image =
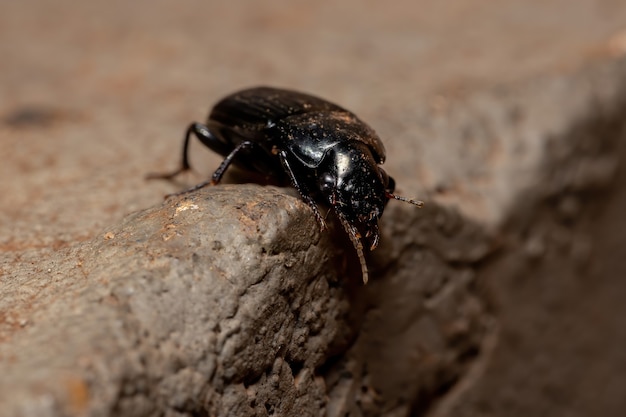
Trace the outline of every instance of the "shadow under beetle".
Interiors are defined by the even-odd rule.
[[[380,235],[378,223],[387,202],[391,198],[410,203],[421,207],[424,203],[394,195],[395,182],[379,165],[385,161],[385,149],[378,135],[367,125],[346,109],[320,98],[295,91],[266,87],[258,87],[240,91],[225,97],[213,107],[206,124],[192,123],[188,128],[184,139],[181,167],[173,172],[148,175],[148,178],[170,179],[189,169],[188,146],[192,134],[208,148],[226,157],[210,179],[191,188],[168,196],[185,194],[207,186],[218,184],[231,162],[243,169],[271,176],[280,181],[289,180],[312,210],[322,231],[327,227],[318,207],[318,202],[326,204],[333,210],[349,237],[358,255],[361,266],[363,281],[367,284],[368,276],[362,241],[366,240],[371,251],[377,247]]]

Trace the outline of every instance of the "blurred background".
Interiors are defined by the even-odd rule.
[[[2,154],[0,193],[3,197],[1,235],[36,240],[67,234],[84,236],[125,213],[151,204],[167,186],[143,182],[144,173],[176,166],[182,133],[189,122],[204,120],[210,108],[220,97],[242,87],[266,84],[308,91],[343,104],[374,126],[385,141],[390,157],[403,152],[395,146],[402,140],[416,141],[413,110],[424,102],[438,107],[448,95],[570,69],[620,51],[620,34],[626,20],[626,9],[621,1],[550,0],[541,2],[469,0],[442,3],[435,1],[355,2],[249,1],[143,1],[75,2],[67,0],[27,0],[0,3],[0,102]],[[218,159],[210,155],[194,165],[205,175]],[[422,162],[420,153],[413,158],[416,165]],[[55,221],[43,221],[53,212]]]

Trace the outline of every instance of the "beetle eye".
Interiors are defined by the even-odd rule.
[[[393,193],[395,189],[395,183],[394,179],[387,174],[382,168],[379,168],[380,173],[385,187],[388,192]]]
[[[320,176],[319,181],[319,187],[321,192],[326,195],[331,195],[336,189],[336,179],[331,174],[327,173]]]
[[[331,174],[327,173],[323,175],[322,175],[320,179],[320,184],[322,188],[323,189],[328,189],[334,187],[336,181],[335,179]]]
[[[383,169],[379,167],[379,171],[384,184],[386,185],[388,183],[389,177],[387,173]]]

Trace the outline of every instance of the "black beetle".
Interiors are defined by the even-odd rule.
[[[225,97],[213,107],[206,124],[192,123],[187,129],[183,145],[182,162],[180,168],[170,173],[150,174],[148,178],[170,179],[189,169],[188,150],[189,141],[193,133],[206,147],[226,157],[210,179],[187,190],[167,196],[184,194],[207,186],[218,184],[229,165],[233,163],[243,169],[269,175],[280,181],[289,180],[312,210],[322,230],[326,228],[325,221],[318,208],[318,201],[330,206],[346,231],[358,254],[364,282],[369,281],[362,243],[363,237],[367,238],[371,251],[377,247],[379,239],[378,219],[382,216],[387,201],[392,198],[420,206],[424,203],[394,195],[395,182],[379,165],[385,161],[385,149],[378,135],[367,125],[350,112],[337,105],[317,97],[294,91],[265,87],[258,87],[240,91]]]

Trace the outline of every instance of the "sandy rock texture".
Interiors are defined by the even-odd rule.
[[[529,416],[621,416],[626,408],[626,344],[625,179],[626,7],[620,1],[554,0],[543,2],[465,0],[458,2],[401,1],[390,4],[352,2],[194,2],[86,2],[27,0],[0,4],[0,363],[0,416],[270,416]],[[320,232],[310,209],[292,189],[245,183],[240,175],[228,175],[223,185],[163,201],[163,195],[206,179],[221,159],[192,144],[194,172],[173,182],[145,181],[145,173],[176,168],[184,129],[192,121],[202,121],[213,102],[234,90],[253,85],[272,85],[312,92],[351,109],[376,129],[387,147],[386,169],[397,181],[399,194],[426,200],[425,209],[390,201],[383,218],[381,246],[367,257],[372,281],[364,287],[351,243],[329,216],[330,231]]]

